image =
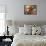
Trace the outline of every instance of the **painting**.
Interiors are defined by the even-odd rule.
[[[37,5],[24,5],[24,14],[27,15],[37,15]]]

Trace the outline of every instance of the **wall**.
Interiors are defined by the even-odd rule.
[[[46,22],[46,0],[0,0],[0,6],[2,4],[6,6],[5,8],[7,8],[5,9],[6,11],[5,12],[8,13],[6,14],[6,20],[8,20],[8,21],[5,21],[9,23],[7,25],[9,25],[10,24],[10,26],[13,24],[14,25],[13,23],[16,21],[18,21],[18,22],[16,22],[16,24],[20,24],[20,26],[25,23],[25,21],[29,21],[29,23],[28,22],[26,22],[28,24],[32,23],[33,20],[33,23],[36,23],[37,22],[39,24],[39,21],[40,23],[45,23],[46,24],[45,22]],[[29,16],[28,15],[26,16],[26,15],[24,15],[24,5],[30,5],[30,4],[34,4],[37,5],[37,16]],[[14,31],[10,29],[11,31]],[[12,21],[13,19],[14,21]],[[24,22],[22,22],[23,20]],[[21,22],[20,21],[21,21]],[[12,23],[12,24],[11,24]]]
[[[24,21],[46,21],[46,8],[45,3],[46,5],[46,0],[0,0],[0,4],[4,4],[7,5],[6,12],[7,12],[6,19],[9,20]],[[36,4],[37,6],[37,16],[30,16],[26,15],[28,16],[24,15],[24,5],[29,5],[30,4]]]

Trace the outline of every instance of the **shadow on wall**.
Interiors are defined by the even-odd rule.
[[[26,21],[20,21],[10,20],[6,20],[6,25],[9,26],[24,26],[24,24],[30,25],[30,24],[34,25],[32,24],[41,25],[46,25],[46,21],[30,21],[32,22]]]

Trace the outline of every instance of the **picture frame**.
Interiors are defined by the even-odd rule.
[[[37,5],[24,5],[24,14],[27,15],[37,15]]]

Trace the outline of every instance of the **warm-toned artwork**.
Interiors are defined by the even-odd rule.
[[[27,15],[37,15],[37,5],[24,5],[24,14]]]

